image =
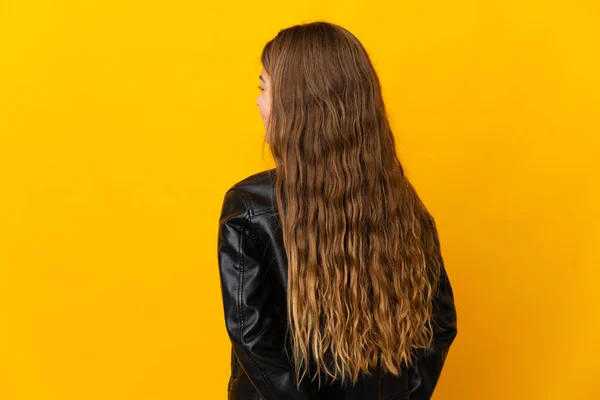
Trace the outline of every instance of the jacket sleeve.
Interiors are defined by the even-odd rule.
[[[266,265],[261,265],[266,249],[259,241],[258,227],[253,226],[246,199],[239,189],[234,187],[227,191],[224,198],[219,222],[218,243],[218,260],[226,329],[232,344],[232,349],[253,386],[263,400],[278,400],[282,399],[303,400],[310,399],[306,382],[304,379],[299,389],[296,388],[293,370],[285,351],[285,334],[282,329],[272,304]]]
[[[437,256],[441,262],[441,273],[437,290],[434,296],[434,315],[432,324],[434,337],[432,346],[421,353],[409,370],[410,394],[410,400],[427,400],[431,398],[443,368],[449,349],[457,334],[457,316],[454,301],[453,291],[445,268],[440,249],[439,239],[435,224],[432,219],[433,229],[437,252]]]

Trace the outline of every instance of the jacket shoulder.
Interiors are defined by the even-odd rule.
[[[235,208],[240,212],[242,207],[249,217],[268,211],[274,211],[278,208],[275,199],[275,187],[276,171],[274,167],[273,169],[265,170],[248,176],[232,185],[227,191],[225,195],[225,201],[231,203],[231,206]]]

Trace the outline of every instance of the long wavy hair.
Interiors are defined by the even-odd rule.
[[[396,153],[395,142],[384,104],[380,83],[366,50],[352,33],[337,25],[325,21],[291,26],[281,31],[266,44],[261,55],[262,66],[271,77],[272,109],[266,129],[276,167],[275,191],[288,267],[287,314],[288,328],[297,385],[313,367],[321,385],[321,375],[354,384],[362,373],[369,375],[377,367],[399,376],[403,367],[412,365],[417,350],[429,347],[432,342],[433,295],[439,280],[440,267],[439,244],[434,221],[405,175]]]

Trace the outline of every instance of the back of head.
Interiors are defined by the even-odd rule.
[[[387,118],[379,80],[366,50],[354,35],[340,26],[323,21],[284,28],[265,46],[261,58],[263,67],[271,79],[272,106],[267,131],[277,170],[276,191],[288,264],[288,318],[298,381],[309,369],[309,364],[314,363],[319,380],[322,373],[335,379],[356,381],[360,373],[367,373],[378,366],[394,374],[401,373],[402,364],[409,365],[417,349],[428,347],[432,339],[432,299],[440,266],[437,253],[433,220],[406,177],[396,153],[394,137]]]

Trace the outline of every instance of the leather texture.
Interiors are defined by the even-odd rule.
[[[422,351],[412,367],[404,369],[399,377],[377,370],[362,376],[360,381],[353,386],[343,386],[338,382],[318,385],[316,380],[312,382],[305,376],[299,388],[296,387],[290,355],[291,349],[286,337],[286,309],[287,263],[275,197],[276,168],[254,174],[235,184],[224,195],[218,230],[218,261],[226,329],[232,344],[231,353],[231,374],[228,390],[228,400],[281,400],[336,399],[353,400],[367,399],[386,400],[425,400],[430,399],[440,376],[449,348],[457,334],[457,320],[452,289],[444,266],[435,298],[434,342],[428,351]]]

